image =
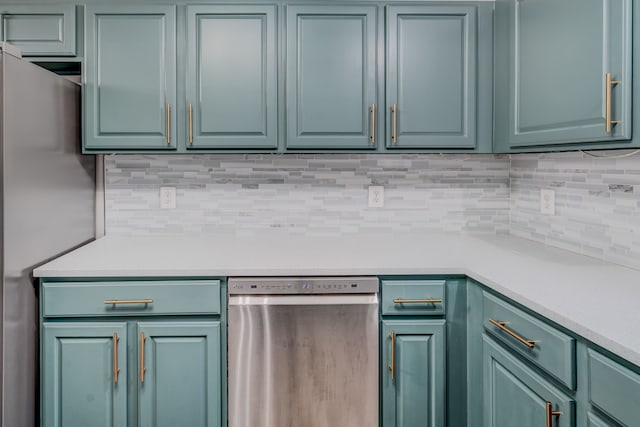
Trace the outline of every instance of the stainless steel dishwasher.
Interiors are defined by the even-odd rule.
[[[228,333],[228,418],[230,427],[378,427],[378,353],[378,293],[379,283],[377,277],[315,277],[311,278],[230,278],[228,285],[229,300]]]

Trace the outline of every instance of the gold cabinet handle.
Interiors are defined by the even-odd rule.
[[[391,355],[389,367],[391,375],[391,380],[394,380],[395,374],[395,340],[396,332],[392,330],[390,334],[391,342]]]
[[[396,298],[392,301],[396,304],[415,303],[442,303],[442,299],[434,299],[430,298],[424,299],[406,299]]]
[[[507,322],[497,321],[489,317],[489,322],[496,326],[501,330],[505,332],[530,349],[534,349],[536,341],[532,340],[528,340],[524,338],[505,326],[509,323]]]
[[[372,104],[370,108],[371,120],[371,129],[370,140],[372,145],[375,144],[375,139],[376,123],[375,125],[376,117],[376,108],[375,104]]]
[[[608,72],[610,73],[606,73],[606,79],[605,110],[605,127],[606,133],[611,133],[614,125],[620,123],[620,121],[612,120],[612,88],[621,83],[622,82],[613,80],[612,73]]]
[[[558,417],[563,414],[562,413],[562,412],[552,410],[552,403],[550,402],[546,402],[546,427],[553,427],[553,418],[554,416]]]
[[[191,102],[188,107],[189,123],[188,138],[190,145],[193,145],[193,108]]]
[[[397,104],[393,104],[392,109],[392,133],[391,138],[394,145],[397,143]]]
[[[132,304],[151,304],[153,303],[153,299],[146,299],[124,300],[119,300],[114,299],[110,300],[105,300],[104,303],[106,305],[113,305]]]
[[[119,339],[118,334],[114,331],[113,338],[113,365],[114,363],[113,372],[113,378],[114,384],[118,382],[119,371],[120,372],[118,361],[118,343]]]
[[[171,104],[167,102],[166,111],[166,122],[167,122],[166,126],[167,134],[167,144],[170,145],[171,143]]]
[[[144,381],[146,368],[145,367],[145,342],[146,338],[143,332],[141,332],[140,337],[140,382],[143,383]]]

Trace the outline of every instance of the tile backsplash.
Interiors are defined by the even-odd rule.
[[[338,235],[362,233],[425,231],[433,230],[515,235],[640,269],[640,156],[618,159],[594,158],[580,152],[506,155],[298,155],[118,155],[105,157],[106,233],[110,235],[181,235],[220,234],[250,235],[273,230],[302,235]],[[385,208],[367,208],[367,189],[368,185],[385,186]],[[177,187],[177,209],[159,209],[159,190],[161,186]],[[556,215],[540,214],[540,189],[554,189],[556,199]],[[620,155],[612,150],[601,155]]]
[[[477,155],[350,155],[200,155],[117,155],[105,157],[105,206],[106,235],[133,235],[226,233],[248,235],[274,229],[301,235],[342,235],[350,233],[402,232],[436,230],[482,233],[509,233],[509,160],[507,156]],[[159,209],[159,190],[161,186],[177,187],[177,209]],[[368,185],[383,185],[385,189],[385,208],[368,208]]]
[[[640,155],[624,158],[595,158],[579,152],[564,153],[522,154],[511,156],[510,191],[511,234],[636,268],[640,268]],[[556,209],[555,215],[544,215],[540,213],[540,189],[551,189],[555,191]],[[601,156],[620,156],[626,152],[609,151],[595,153]]]

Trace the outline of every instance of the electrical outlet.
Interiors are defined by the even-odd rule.
[[[368,186],[368,207],[384,207],[384,186]]]
[[[160,209],[176,209],[176,187],[160,187]]]
[[[540,213],[548,215],[555,215],[555,191],[551,189],[541,189],[540,194]]]

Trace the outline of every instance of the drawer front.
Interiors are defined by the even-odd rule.
[[[625,426],[637,426],[640,419],[640,375],[624,367],[601,354],[589,349],[588,351],[589,399],[592,404]]]
[[[574,391],[576,387],[575,354],[575,339],[539,320],[506,302],[499,299],[485,292],[483,296],[484,324],[485,329],[498,339],[516,351],[522,356],[540,367]],[[499,326],[492,322],[498,322]]]
[[[112,282],[59,282],[43,283],[43,313],[45,317],[109,316],[138,315],[208,314],[220,314],[220,282],[216,280],[207,281],[134,281]]]
[[[31,5],[27,6],[19,5],[0,6],[0,9],[2,40],[21,48],[23,56],[76,56],[76,13],[74,5]]]
[[[408,280],[406,281],[382,281],[382,315],[445,315],[445,280]]]

